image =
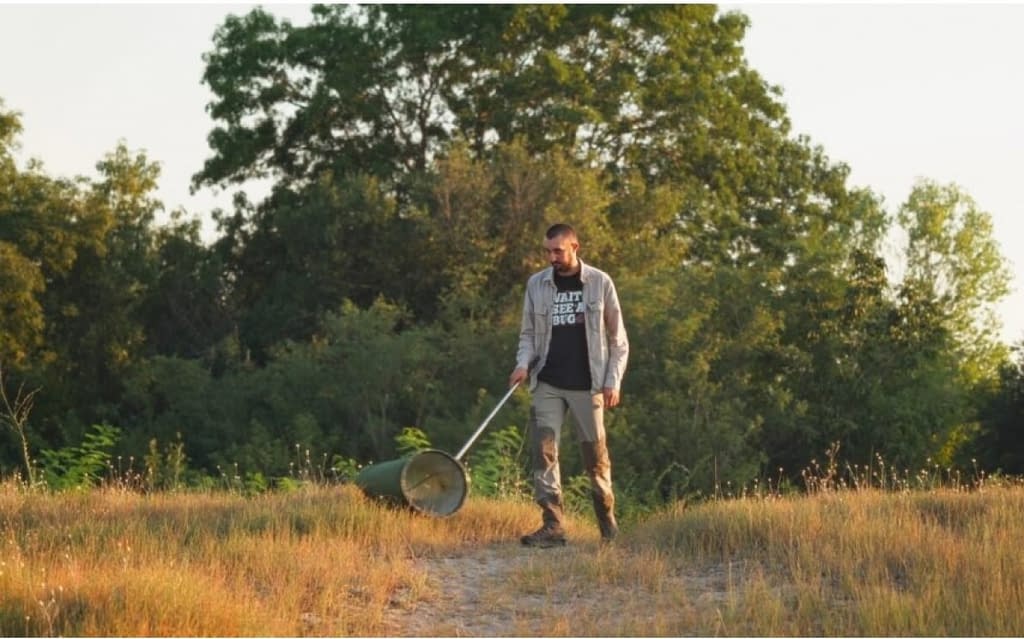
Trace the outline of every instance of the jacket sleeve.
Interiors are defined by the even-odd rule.
[[[516,359],[516,368],[528,368],[530,363],[536,355],[534,346],[535,342],[534,338],[536,330],[534,323],[533,301],[530,292],[530,283],[528,283],[525,292],[518,349]]]
[[[619,301],[613,281],[609,277],[604,296],[604,319],[608,351],[608,361],[603,386],[607,388],[620,389],[628,361],[629,347],[627,333],[624,325]]]

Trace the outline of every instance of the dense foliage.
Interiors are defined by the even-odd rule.
[[[976,460],[990,470],[1022,471],[1021,366],[998,341],[993,306],[1007,291],[1009,276],[987,216],[959,187],[922,180],[893,214],[870,191],[847,186],[847,169],[805,138],[793,136],[779,91],[749,67],[742,52],[746,17],[709,6],[520,5],[314,6],[311,24],[298,28],[259,9],[226,19],[214,35],[203,78],[213,92],[210,154],[194,183],[228,188],[254,177],[271,178],[274,190],[261,202],[238,195],[232,211],[214,211],[219,236],[209,245],[180,211],[166,226],[156,226],[158,164],[120,145],[97,164],[98,178],[52,178],[38,162],[19,170],[12,157],[20,119],[0,106],[0,362],[7,391],[40,388],[27,429],[9,409],[0,436],[0,467],[6,475],[24,467],[23,444],[59,469],[103,435],[121,459],[160,459],[160,450],[175,450],[195,472],[287,475],[303,457],[334,468],[396,455],[395,436],[414,426],[440,448],[457,449],[498,398],[512,365],[524,279],[544,265],[538,243],[549,223],[567,220],[582,233],[582,258],[614,275],[622,299],[632,352],[620,406],[609,418],[616,481],[624,493],[652,502],[767,476],[795,479],[810,460],[837,443],[849,460],[883,455],[893,464]],[[499,437],[480,455],[490,486],[510,486],[506,464],[518,441],[507,428],[524,424],[528,399],[520,395],[493,422]],[[897,264],[883,256],[882,241],[898,228],[908,239]],[[565,474],[578,472],[576,456],[565,454]]]

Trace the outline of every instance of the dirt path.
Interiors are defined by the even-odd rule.
[[[510,544],[501,544],[475,549],[459,555],[415,559],[416,566],[426,572],[430,593],[427,598],[415,601],[394,600],[388,614],[388,621],[397,636],[423,636],[436,635],[459,636],[496,636],[510,633],[511,629],[529,619],[529,611],[544,601],[539,594],[513,594],[508,585],[514,574],[544,559]],[[548,552],[563,553],[568,549],[549,549]]]
[[[690,573],[671,571],[662,574],[657,585],[639,583],[632,578],[611,586],[589,583],[576,570],[567,584],[553,584],[553,562],[568,568],[598,550],[594,544],[583,544],[551,549],[525,549],[514,542],[467,549],[463,552],[446,556],[416,558],[413,563],[426,574],[426,592],[417,594],[409,591],[395,592],[384,620],[394,636],[547,636],[553,634],[573,634],[570,624],[582,615],[614,615],[616,611],[638,611],[637,601],[651,600],[652,591],[713,607],[724,601],[727,578],[723,569]],[[628,550],[613,548],[599,552],[629,554]],[[620,555],[608,561],[629,562],[629,557]]]

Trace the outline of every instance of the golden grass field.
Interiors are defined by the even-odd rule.
[[[687,507],[680,504],[626,525],[614,546],[601,546],[590,514],[569,521],[570,544],[564,549],[525,549],[516,538],[537,524],[537,510],[529,503],[471,498],[457,514],[441,520],[373,503],[351,486],[306,486],[294,492],[248,497],[227,493],[163,493],[146,495],[110,489],[60,494],[31,491],[14,482],[0,483],[0,635],[149,636],[535,636],[828,635],[1003,636],[1024,634],[1024,486],[985,486],[970,490],[888,491],[847,489],[814,494],[724,499]]]

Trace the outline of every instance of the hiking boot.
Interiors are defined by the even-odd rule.
[[[532,533],[525,535],[521,537],[521,543],[525,546],[544,548],[563,546],[566,544],[566,538],[562,527],[550,527],[546,524]]]
[[[566,542],[563,524],[564,515],[561,501],[559,495],[539,500],[538,503],[542,510],[542,526],[534,532],[521,537],[521,543],[526,546],[530,546],[546,548],[556,546],[563,546]]]
[[[601,534],[601,543],[609,543],[614,540],[618,533],[618,527],[614,517],[610,512],[607,518],[598,517],[598,522]]]
[[[618,526],[614,514],[612,505],[614,502],[610,499],[605,499],[595,493],[593,495],[593,501],[595,513],[600,530],[602,543],[610,543],[618,535]]]

